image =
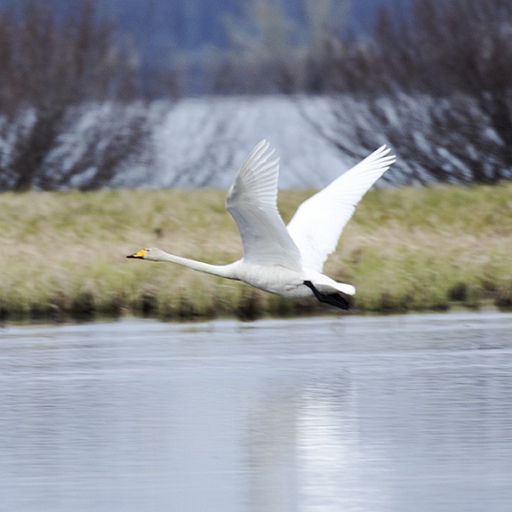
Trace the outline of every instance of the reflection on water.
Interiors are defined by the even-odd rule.
[[[61,327],[11,327],[0,330],[0,511],[173,511],[184,512],[457,511],[509,511],[512,494],[512,315],[493,313],[460,314],[371,318],[330,318],[252,323],[220,322],[181,326],[141,321]]]

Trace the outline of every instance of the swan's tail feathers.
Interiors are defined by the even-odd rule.
[[[336,283],[336,288],[341,292],[348,295],[354,295],[356,291],[355,287],[351,285],[343,283]]]
[[[313,293],[319,302],[326,303],[337,307],[344,310],[349,310],[350,306],[349,302],[341,295],[338,293],[322,293],[313,285],[311,281],[304,281],[304,285],[311,289]],[[350,287],[350,285],[344,285],[342,286]]]

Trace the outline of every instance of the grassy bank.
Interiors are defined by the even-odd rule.
[[[231,316],[250,319],[266,314],[281,316],[325,312],[326,308],[314,300],[290,301],[254,290],[248,286],[197,273],[171,264],[127,260],[125,256],[143,247],[156,246],[174,253],[215,263],[231,262],[241,255],[241,246],[235,224],[224,208],[224,191],[125,191],[7,194],[0,195],[0,319],[82,320],[131,314],[169,319],[183,319]],[[512,185],[494,187],[398,189],[372,191],[363,200],[345,231],[338,251],[329,258],[325,271],[334,278],[354,284],[358,291],[352,303],[355,310],[377,312],[417,310],[443,310],[457,305],[473,308],[491,304],[502,309],[512,308]],[[286,220],[290,218],[298,204],[310,194],[302,192],[281,192],[279,206]]]

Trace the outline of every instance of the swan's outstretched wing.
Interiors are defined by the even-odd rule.
[[[279,166],[279,158],[272,158],[273,150],[269,149],[269,143],[263,139],[252,151],[248,156],[237,173],[235,180],[228,192],[226,202],[226,207],[236,222],[242,240],[244,252],[244,262],[265,265],[281,265],[294,270],[301,270],[301,260],[299,251],[289,234],[277,208],[277,185]]]
[[[356,206],[362,197],[383,174],[395,160],[394,155],[388,155],[390,149],[383,146],[335,180],[328,186],[307,200],[300,206],[288,225],[288,231],[301,253],[303,267],[320,272],[327,257],[335,250],[343,229],[353,215]]]

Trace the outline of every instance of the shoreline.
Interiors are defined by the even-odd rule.
[[[333,310],[317,302],[314,298],[292,301],[258,291],[246,285],[198,273],[175,265],[127,260],[125,256],[143,247],[158,247],[180,255],[213,263],[227,263],[241,257],[241,245],[235,224],[224,208],[224,192],[216,190],[113,190],[96,192],[31,192],[23,194],[0,193],[1,214],[0,223],[0,322],[83,322],[132,316],[154,318],[169,321],[206,320],[221,318],[248,320],[270,317],[283,318],[332,314]],[[501,311],[512,311],[512,183],[495,186],[404,188],[372,190],[365,196],[345,229],[337,250],[327,261],[325,273],[337,280],[353,284],[357,291],[351,302],[355,314],[401,314],[409,312],[447,311],[459,308],[474,310],[491,307]],[[298,206],[312,191],[280,191],[279,207],[286,222]]]
[[[250,326],[257,323],[297,321],[302,322],[326,320],[327,321],[337,321],[371,319],[379,319],[395,317],[409,318],[423,316],[432,316],[437,318],[466,315],[512,315],[512,309],[500,310],[491,304],[487,304],[478,309],[466,308],[456,305],[452,308],[444,310],[431,310],[415,311],[411,310],[390,312],[370,312],[352,311],[336,314],[336,311],[331,311],[292,316],[278,316],[266,315],[250,320],[244,320],[234,316],[228,316],[207,318],[203,317],[164,320],[157,317],[148,317],[136,316],[128,313],[117,317],[98,317],[84,321],[71,318],[67,318],[61,321],[55,321],[46,318],[40,319],[29,319],[0,321],[0,334],[3,329],[30,327],[67,327],[93,325],[109,325],[121,323],[132,323],[145,322],[161,324],[169,324],[177,327],[206,328],[210,325],[215,324],[233,323]]]

